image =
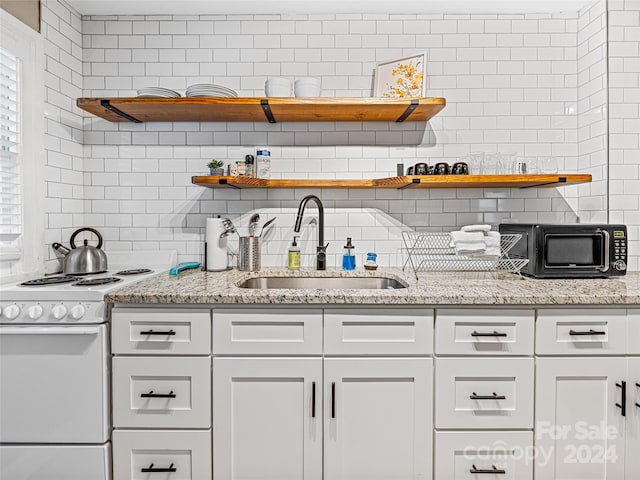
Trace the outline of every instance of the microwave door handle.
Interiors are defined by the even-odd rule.
[[[610,267],[610,233],[606,230],[600,230],[600,233],[602,233],[604,240],[604,264],[600,271],[607,272]]]

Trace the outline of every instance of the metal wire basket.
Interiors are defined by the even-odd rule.
[[[504,271],[519,274],[521,269],[528,263],[528,259],[511,258],[508,253],[521,238],[521,234],[502,234],[500,238],[500,256],[493,257],[457,255],[455,248],[451,246],[451,235],[445,232],[425,233],[410,231],[403,231],[402,235],[407,252],[407,259],[404,264],[403,271],[409,264],[417,277],[417,272],[432,271]]]

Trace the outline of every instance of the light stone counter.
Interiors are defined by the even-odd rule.
[[[443,272],[419,274],[417,282],[411,271],[404,272],[398,268],[381,268],[372,272],[361,270],[346,272],[339,270],[316,271],[311,269],[293,272],[280,268],[267,268],[259,272],[240,272],[236,270],[219,273],[196,270],[186,271],[175,277],[171,277],[165,272],[108,293],[105,298],[107,302],[133,304],[333,304],[434,305],[640,305],[640,272],[633,272],[624,277],[612,279],[548,280],[530,279],[507,273]],[[392,290],[306,290],[284,289],[256,290],[240,288],[236,285],[249,278],[258,276],[361,276],[390,277],[408,284],[408,288]]]

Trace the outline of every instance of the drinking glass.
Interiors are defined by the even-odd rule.
[[[508,174],[512,173],[512,166],[516,158],[516,152],[500,152],[499,155],[500,155],[497,173],[502,174]]]
[[[557,158],[553,157],[539,157],[538,162],[538,166],[540,173],[545,174],[554,174],[558,172],[558,165]]]
[[[528,157],[524,156],[522,157],[518,157],[512,164],[512,174],[534,174],[538,173],[537,161],[537,157]]]
[[[463,158],[459,159],[459,160],[468,164],[469,168],[469,173],[477,175],[482,173],[482,164],[485,156],[484,152],[472,152],[468,158]]]
[[[481,174],[486,175],[494,175],[498,173],[498,167],[500,159],[500,153],[492,153],[490,154],[485,154],[482,164]]]

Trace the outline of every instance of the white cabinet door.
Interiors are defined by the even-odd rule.
[[[382,359],[326,359],[324,385],[325,416],[324,441],[324,480],[430,480],[432,470],[432,391],[433,363],[431,359],[414,359],[386,358]]]
[[[322,474],[322,360],[305,358],[215,358],[213,362],[213,386],[214,478],[228,480],[321,480]]]
[[[627,446],[626,450],[627,454],[626,475],[626,480],[636,480],[640,478],[640,375],[640,357],[628,359],[627,399],[626,409],[627,419]]]
[[[536,374],[536,453],[535,480],[618,480],[624,478],[625,436],[625,420],[618,405],[622,403],[622,392],[619,386],[626,378],[627,362],[626,358],[538,358]]]

